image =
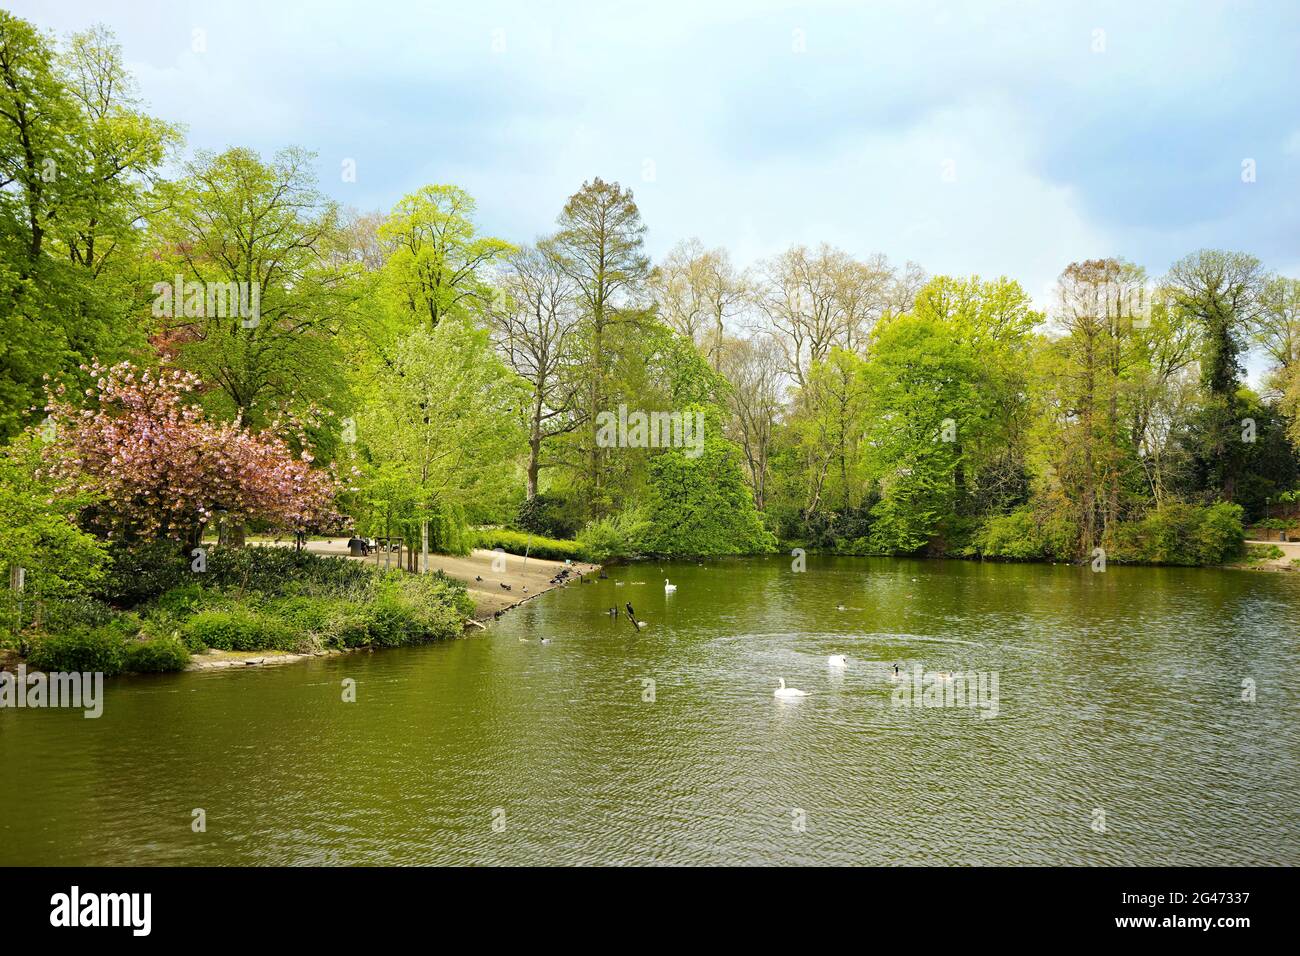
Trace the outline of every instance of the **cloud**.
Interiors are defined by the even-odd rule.
[[[566,196],[595,174],[634,187],[657,255],[690,234],[730,248],[742,262],[797,242],[831,241],[854,252],[917,260],[932,272],[1009,274],[1039,298],[1071,259],[1121,254],[1160,274],[1174,258],[1203,245],[1244,248],[1275,268],[1295,270],[1300,201],[1300,137],[1289,100],[1300,79],[1293,38],[1300,32],[1300,9],[1278,2],[1242,7],[1167,3],[1044,4],[838,3],[796,6],[774,0],[605,6],[487,2],[432,8],[394,2],[172,4],[157,7],[72,0],[56,5],[17,0],[14,11],[62,34],[104,20],[117,32],[153,112],[188,124],[191,147],[252,146],[267,154],[289,143],[318,151],[322,187],[344,203],[381,209],[426,182],[457,182],[476,194],[485,228],[516,240],[550,229]],[[356,160],[357,183],[341,181],[342,160]],[[1240,181],[1245,157],[1258,166],[1254,184]],[[193,50],[193,30],[205,30],[206,51]],[[956,180],[942,181],[942,164],[951,159]]]

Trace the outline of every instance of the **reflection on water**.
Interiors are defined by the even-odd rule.
[[[651,863],[1170,864],[1300,862],[1300,735],[1295,684],[1300,576],[1200,570],[1065,567],[809,558],[806,574],[777,558],[612,569],[610,579],[547,594],[511,612],[488,632],[433,647],[357,655],[277,668],[109,681],[103,718],[85,721],[79,712],[0,710],[0,862],[13,864],[238,863]],[[997,674],[997,717],[981,716],[980,707],[897,707],[895,664],[903,671]],[[628,600],[648,626],[639,632],[606,611]],[[786,701],[772,695],[780,678],[810,696]],[[341,680],[357,680],[357,703],[341,702]],[[207,833],[191,832],[193,809],[206,809]],[[1255,681],[1257,702],[1241,701],[1246,679]],[[844,669],[827,666],[831,654],[847,655]],[[664,576],[680,587],[665,595]]]

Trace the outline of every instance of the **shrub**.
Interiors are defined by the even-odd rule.
[[[1044,542],[1032,509],[1027,506],[1004,515],[990,517],[976,535],[974,545],[981,557],[1010,560],[1034,560],[1042,557],[1044,552]]]
[[[1179,565],[1215,565],[1224,563],[1240,555],[1244,545],[1243,510],[1239,505],[1221,502],[1207,507],[1181,502],[1170,502],[1152,510],[1139,521],[1122,525],[1117,531],[1111,557],[1119,562]]]
[[[586,554],[578,541],[554,539],[505,529],[481,529],[475,532],[475,547],[490,549],[500,548],[509,553],[522,555],[526,552],[530,556],[548,560],[583,560]]]
[[[238,651],[271,650],[295,650],[304,644],[303,635],[287,623],[241,606],[230,610],[210,610],[201,612],[189,620],[187,628],[191,639],[214,649]]]
[[[129,645],[126,656],[125,665],[126,670],[139,673],[156,673],[180,671],[186,667],[190,660],[190,654],[184,643],[178,639],[167,637],[138,642]]]
[[[202,584],[210,588],[233,588],[277,596],[296,594],[329,594],[365,585],[373,576],[374,571],[363,564],[343,557],[321,556],[284,547],[250,547],[246,548],[214,548],[208,556],[207,571]]]
[[[1284,551],[1272,544],[1258,545],[1246,545],[1245,554],[1246,560],[1252,563],[1268,560],[1274,560],[1286,556]]]
[[[516,518],[516,524],[519,529],[549,538],[562,539],[572,539],[578,531],[579,523],[574,514],[572,505],[567,499],[548,494],[537,494],[531,499],[526,499],[520,504]]]
[[[190,560],[175,542],[164,540],[117,546],[111,550],[107,573],[97,592],[103,599],[117,606],[132,607],[174,588],[191,576]]]
[[[97,628],[109,626],[119,619],[121,613],[106,603],[91,597],[71,597],[63,599],[43,602],[40,627],[44,630],[53,633],[59,633],[79,627]]]
[[[128,641],[116,627],[100,628],[80,628],[59,634],[42,636],[34,641],[27,659],[28,667],[47,672],[101,672],[106,675],[115,675],[123,670],[127,656]]]
[[[641,555],[641,541],[646,535],[649,523],[637,512],[629,510],[617,515],[589,522],[579,534],[578,543],[588,560],[600,563],[635,558]]]

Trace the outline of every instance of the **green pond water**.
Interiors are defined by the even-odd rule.
[[[556,590],[509,612],[488,631],[440,645],[346,656],[272,668],[109,680],[101,719],[66,710],[0,710],[0,864],[1300,864],[1300,640],[1300,575],[1183,569],[1065,567],[809,557],[806,573],[792,573],[789,557],[614,568],[608,580]],[[908,671],[974,672],[997,678],[996,707],[903,707],[894,664]],[[629,601],[649,626],[639,632],[606,611]],[[778,677],[810,696],[790,702],[773,697]],[[206,833],[192,832],[193,809],[206,812]],[[356,703],[342,702],[346,678],[356,680]],[[827,666],[831,653],[848,656],[843,670]],[[1253,682],[1255,702],[1243,701],[1243,682]]]

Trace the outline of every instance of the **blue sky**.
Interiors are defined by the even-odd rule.
[[[387,208],[402,194],[429,182],[457,182],[477,196],[483,228],[516,241],[548,231],[566,196],[594,174],[633,186],[656,256],[681,238],[697,236],[747,262],[796,242],[830,241],[856,254],[915,260],[932,273],[1011,275],[1044,303],[1053,278],[1072,259],[1124,255],[1160,275],[1175,258],[1204,245],[1248,250],[1277,271],[1300,276],[1300,3],[803,3],[742,2],[468,3],[105,2],[8,0],[7,8],[60,35],[101,21],[115,30],[153,113],[187,124],[189,148],[303,146],[317,152],[323,189],[359,208]],[[357,182],[342,181],[343,160],[356,160]],[[1255,160],[1256,182],[1242,183],[1242,162]],[[194,50],[195,30],[205,31],[206,51]]]

